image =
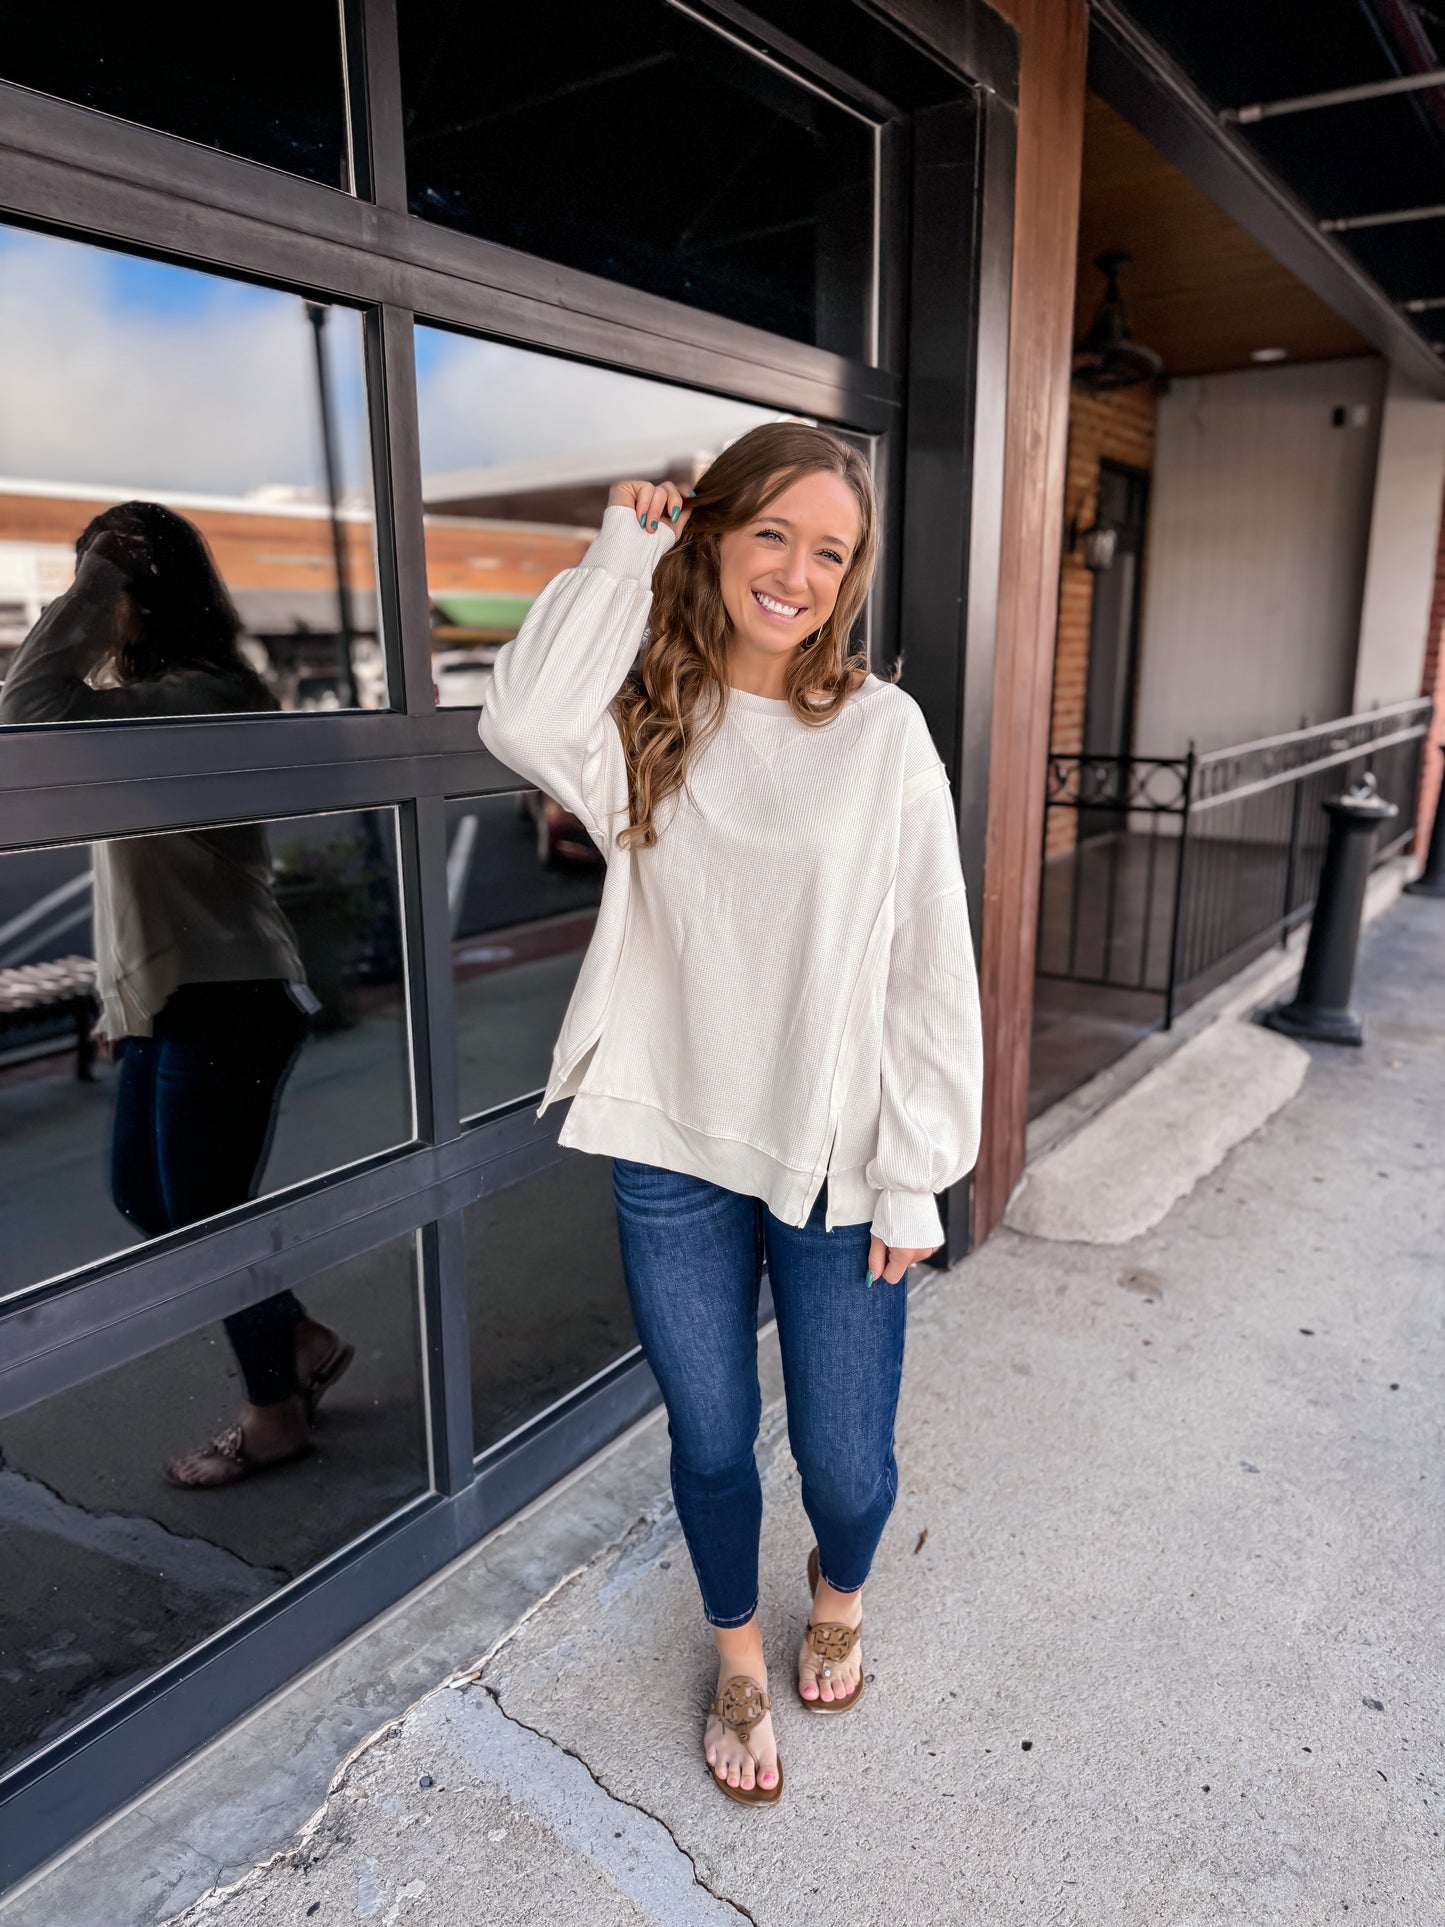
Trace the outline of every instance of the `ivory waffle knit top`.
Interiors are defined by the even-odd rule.
[[[915,700],[870,674],[826,726],[801,724],[785,702],[730,689],[718,731],[690,763],[688,784],[659,807],[653,848],[619,849],[615,834],[629,822],[623,742],[609,707],[633,664],[647,627],[653,566],[675,539],[667,526],[648,533],[627,507],[610,507],[583,561],[546,584],[516,637],[501,650],[479,723],[482,739],[500,759],[582,819],[607,861],[598,919],[561,1027],[541,1107],[571,1097],[560,1143],[684,1172],[761,1199],[786,1223],[803,1226],[826,1182],[826,1226],[865,1221],[888,1246],[929,1250],[943,1241],[935,1195],[971,1170],[980,1140],[982,1049],[977,983],[952,801],[944,768]]]

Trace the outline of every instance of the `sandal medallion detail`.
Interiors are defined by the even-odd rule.
[[[861,1623],[856,1627],[837,1622],[809,1623],[805,1633],[807,1643],[817,1657],[825,1662],[840,1662],[848,1657],[861,1636]],[[851,1710],[862,1697],[866,1678],[860,1674],[856,1687],[846,1699],[823,1700],[807,1698],[795,1681],[795,1695],[808,1712],[835,1714]],[[807,1571],[810,1594],[815,1593],[819,1582],[819,1565],[817,1547],[809,1553]]]
[[[708,1710],[737,1735],[746,1747],[752,1730],[771,1709],[771,1697],[749,1676],[737,1675],[726,1681],[720,1693],[710,1702]],[[777,1783],[769,1789],[757,1782],[751,1790],[732,1786],[725,1780],[719,1779],[714,1768],[708,1764],[709,1777],[730,1800],[747,1805],[775,1804],[783,1791],[783,1766],[780,1758],[777,1763]]]

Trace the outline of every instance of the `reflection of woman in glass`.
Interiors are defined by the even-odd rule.
[[[118,1209],[147,1236],[157,1236],[232,1208],[254,1195],[264,1169],[284,1084],[305,1035],[310,998],[292,931],[276,900],[264,830],[253,824],[117,840],[94,847],[94,925],[102,1036],[121,1051],[112,1158],[112,1193]],[[96,517],[77,541],[78,568],[73,588],[51,605],[17,653],[0,695],[0,721],[11,723],[200,715],[274,709],[277,701],[238,649],[239,620],[197,529],[162,505],[130,501]],[[241,1416],[207,1445],[170,1463],[166,1476],[184,1486],[219,1486],[308,1450],[316,1401],[350,1363],[355,1349],[308,1316],[288,1291],[225,1319],[247,1391]]]
[[[768,1262],[786,1387],[789,1436],[817,1546],[808,1558],[811,1613],[797,1663],[796,1699],[812,1713],[844,1713],[862,1698],[861,1590],[897,1491],[894,1427],[904,1345],[906,1268],[942,1243],[936,1195],[971,1169],[979,1140],[982,1045],[975,969],[949,782],[918,705],[849,650],[875,561],[876,512],[869,474],[858,452],[821,429],[786,422],[753,429],[721,454],[686,501],[671,484],[618,483],[588,555],[548,585],[497,664],[480,723],[488,747],[586,823],[609,862],[598,921],[559,1037],[543,1105],[571,1096],[560,1142],[611,1156],[623,1260],[636,1326],[667,1403],[675,1500],[720,1661],[703,1751],[729,1798],[771,1804],[783,1791],[757,1614],[761,1496],[753,1449],[759,1416],[755,1326],[762,1264]]]

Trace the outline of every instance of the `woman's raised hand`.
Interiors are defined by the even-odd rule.
[[[681,491],[670,480],[656,483],[640,480],[625,480],[613,485],[608,498],[608,506],[623,506],[632,509],[642,526],[653,532],[665,521],[680,535],[691,512]]]
[[[77,539],[76,550],[78,560],[92,549],[133,578],[155,572],[144,527],[126,508],[119,506],[105,511],[94,517]]]

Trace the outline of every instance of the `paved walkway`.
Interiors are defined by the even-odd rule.
[[[488,1655],[457,1650],[457,1669],[477,1676],[434,1691],[356,1751],[312,1825],[264,1868],[175,1916],[178,1923],[425,1922],[428,1927],[611,1927],[611,1923],[1007,1927],[1250,1927],[1356,1918],[1420,1927],[1445,1921],[1445,1622],[1442,1618],[1442,1148],[1445,1144],[1445,904],[1407,898],[1365,934],[1358,986],[1369,1029],[1364,1051],[1316,1049],[1301,1089],[1151,1228],[1123,1244],[1059,1242],[1010,1230],[914,1295],[899,1441],[900,1499],[867,1593],[868,1700],[843,1722],[810,1719],[790,1701],[789,1665],[807,1608],[802,1565],[810,1541],[777,1408],[764,1420],[764,1603],[788,1787],[775,1812],[737,1809],[711,1785],[697,1743],[711,1668],[686,1554],[665,1501],[567,1581]],[[656,1426],[627,1448],[663,1464]]]

